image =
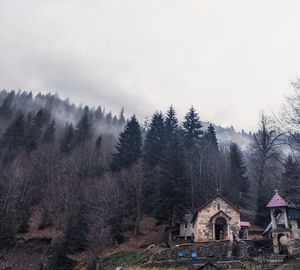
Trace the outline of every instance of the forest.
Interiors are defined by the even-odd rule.
[[[153,217],[160,224],[167,224],[166,241],[172,241],[171,232],[175,221],[187,212],[193,212],[196,208],[218,192],[226,196],[242,208],[256,211],[256,225],[264,226],[270,221],[265,206],[277,188],[291,203],[299,204],[300,180],[299,156],[300,136],[300,80],[293,83],[294,92],[283,103],[281,113],[270,115],[262,113],[258,118],[257,130],[252,133],[241,132],[248,143],[244,146],[232,138],[238,137],[238,133],[231,129],[232,141],[222,140],[217,133],[225,130],[200,118],[200,113],[194,107],[190,107],[181,121],[173,106],[166,108],[166,112],[154,112],[148,122],[140,122],[135,114],[126,118],[122,107],[119,115],[115,115],[101,107],[76,106],[68,100],[63,100],[57,95],[40,93],[35,96],[30,92],[1,90],[0,98],[0,248],[6,248],[14,243],[16,235],[28,231],[30,217],[35,209],[41,209],[42,219],[38,229],[53,227],[59,232],[59,237],[52,246],[50,269],[57,269],[66,261],[66,254],[74,254],[88,248],[92,264],[107,247],[118,245],[125,241],[125,233],[129,231],[136,236],[140,233],[139,228],[142,217],[147,216]]]

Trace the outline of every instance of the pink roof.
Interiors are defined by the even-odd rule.
[[[240,221],[241,228],[242,227],[250,227],[251,226],[250,222],[246,221]]]
[[[285,207],[287,206],[287,204],[281,196],[276,192],[275,194],[268,204],[267,207],[268,208]]]

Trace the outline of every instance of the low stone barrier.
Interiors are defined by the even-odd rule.
[[[294,239],[293,242],[293,256],[300,258],[300,239]]]
[[[242,260],[246,260],[251,257],[255,256],[256,251],[255,244],[251,241],[233,241],[235,242],[227,241],[218,241],[214,242],[200,243],[196,243],[189,245],[183,245],[163,250],[151,256],[151,261],[155,261],[157,262],[162,261],[173,260],[172,261],[185,258],[196,259],[194,254],[197,254],[197,258],[205,258],[217,260],[235,260],[237,259]]]

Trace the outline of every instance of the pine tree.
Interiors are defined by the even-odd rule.
[[[98,106],[94,113],[95,117],[98,121],[101,121],[102,120],[104,116],[101,106]]]
[[[289,155],[284,165],[284,171],[283,175],[282,188],[284,195],[292,201],[295,201],[296,204],[299,199],[300,185],[300,179],[299,168],[297,163],[293,158],[291,155]]]
[[[64,229],[63,235],[65,243],[65,247],[67,254],[71,254],[78,251],[82,251],[87,245],[87,235],[88,233],[87,216],[86,214],[87,210],[83,202],[80,202],[80,204],[77,210],[74,210],[74,213],[70,213],[70,214],[67,219],[65,228]]]
[[[30,127],[32,122],[33,114],[32,112],[29,112],[26,117],[25,126],[26,128],[27,126],[29,130],[29,126]]]
[[[105,118],[106,124],[110,126],[112,123],[113,117],[111,112],[107,113]]]
[[[29,152],[35,149],[40,141],[42,134],[42,129],[44,124],[48,122],[49,117],[49,113],[47,110],[43,109],[40,109],[32,120],[29,128],[26,140],[26,147]]]
[[[102,136],[101,135],[99,136],[98,137],[96,141],[96,145],[95,143],[96,149],[99,153],[100,152],[102,145]]]
[[[51,118],[51,114],[49,110],[45,108],[43,108],[38,111],[37,115],[39,118],[40,123],[41,121],[41,125],[48,125],[50,122]]]
[[[60,146],[61,152],[69,152],[73,149],[74,145],[74,137],[75,137],[74,133],[74,129],[72,124],[71,123],[67,123],[64,132],[64,134],[61,141]]]
[[[246,200],[249,196],[248,197],[249,189],[249,185],[248,178],[246,175],[247,170],[245,165],[244,164],[242,153],[240,149],[237,144],[233,143],[230,146],[230,190],[229,195],[233,201],[235,201],[245,208],[246,204]]]
[[[189,111],[185,116],[185,119],[183,123],[184,131],[183,129],[186,145],[188,149],[194,148],[195,144],[199,143],[201,136],[203,133],[201,129],[202,128],[202,124],[201,123],[198,115],[194,108],[195,107],[191,107]]]
[[[174,134],[178,131],[178,121],[176,117],[176,113],[172,105],[171,105],[167,113],[165,120],[165,133],[166,139],[167,141],[172,138]]]
[[[25,122],[23,113],[19,112],[18,112],[15,118],[11,124],[9,126],[6,131],[3,135],[1,142],[1,145],[6,147],[11,150],[11,149],[15,149],[19,148],[24,145],[25,135]]]
[[[152,119],[147,132],[144,146],[143,150],[144,152],[144,160],[147,165],[151,167],[153,167],[160,163],[163,153],[165,145],[165,135],[164,118],[162,114],[157,112],[152,117]]]
[[[198,172],[198,165],[199,163],[197,157],[197,152],[203,131],[201,130],[202,126],[198,115],[194,108],[195,107],[191,107],[187,114],[185,115],[185,119],[183,123],[183,129],[182,131],[185,142],[186,149],[185,154],[188,170],[190,189],[191,203],[192,211],[194,211],[196,204],[195,181],[195,177]]]
[[[126,120],[125,121],[124,112],[124,107],[122,107],[120,114],[118,118],[118,122],[120,126],[123,126],[124,125]]]
[[[25,137],[25,124],[24,117],[23,113],[19,112],[18,112],[15,118],[11,124],[9,126],[6,131],[2,136],[0,146],[3,160],[7,162],[13,160],[16,156],[18,152],[23,150],[24,149]]]
[[[115,126],[118,124],[118,119],[115,115],[112,120],[112,125]]]
[[[76,143],[79,145],[81,145],[87,141],[91,136],[92,135],[90,119],[89,118],[89,110],[87,106],[85,106],[83,115],[76,126],[75,135],[76,139]]]
[[[216,136],[216,133],[214,128],[212,124],[210,124],[205,134],[205,140],[208,145],[209,143],[210,148],[214,151],[218,151],[218,144]]]
[[[182,158],[184,154],[184,150],[182,140],[179,136],[179,133],[173,135],[173,139],[167,144],[161,164],[160,189],[160,199],[157,211],[157,216],[161,223],[167,222],[169,225],[169,241],[172,241],[172,230],[174,223],[175,219],[181,217],[188,207],[189,201],[188,184],[186,178],[186,173],[184,162]]]
[[[55,125],[55,120],[53,119],[46,130],[43,137],[43,142],[46,143],[50,144],[54,142],[55,140],[55,134],[56,130]]]
[[[114,172],[123,168],[128,168],[141,157],[142,140],[141,135],[141,129],[139,124],[134,114],[126,124],[124,130],[119,137],[119,141],[116,147],[117,152],[113,156],[111,168]]]
[[[12,116],[13,112],[13,101],[15,97],[15,91],[11,91],[6,97],[3,102],[3,103],[0,108],[0,116],[6,119],[8,119]]]

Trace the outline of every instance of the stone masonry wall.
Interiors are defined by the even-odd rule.
[[[196,241],[204,241],[213,240],[213,225],[211,221],[210,222],[211,217],[221,210],[225,213],[231,218],[229,222],[230,230],[237,235],[240,228],[240,213],[234,208],[220,197],[218,197],[198,212],[197,218],[195,223],[196,233]],[[218,209],[218,205],[220,205],[220,209]],[[226,230],[227,232],[227,227]]]
[[[296,257],[300,258],[300,239],[294,239],[293,242],[293,255]]]
[[[223,241],[202,243],[198,243],[192,244],[188,246],[184,246],[176,247],[160,251],[160,252],[155,254],[151,257],[151,261],[159,261],[172,260],[185,259],[192,258],[192,252],[196,252],[199,258],[213,259],[217,260],[240,259],[240,260],[250,258],[255,250],[254,242],[250,241],[232,241],[225,240]],[[184,256],[179,258],[179,252],[184,252]]]

